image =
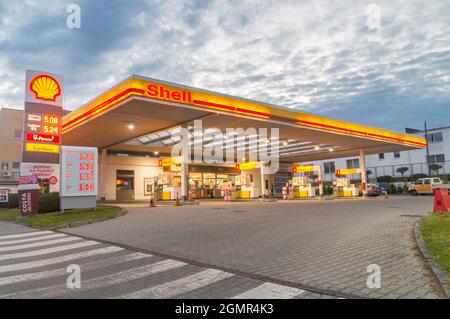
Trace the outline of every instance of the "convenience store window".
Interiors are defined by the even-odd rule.
[[[215,186],[216,182],[216,178],[215,173],[203,173],[203,185],[207,188],[212,188]]]

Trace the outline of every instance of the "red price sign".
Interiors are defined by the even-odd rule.
[[[93,161],[95,158],[95,154],[91,152],[86,152],[88,153],[82,152],[80,152],[79,157],[80,161]]]
[[[79,166],[79,170],[82,171],[93,171],[95,167],[95,164],[91,163],[80,163]]]
[[[82,183],[80,184],[79,185],[79,191],[87,191],[87,192],[95,190],[94,189],[94,184],[92,183]]]
[[[91,174],[88,173],[84,174],[79,174],[79,180],[82,181],[93,181],[94,179],[94,174]]]

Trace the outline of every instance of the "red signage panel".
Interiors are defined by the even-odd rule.
[[[52,143],[59,144],[60,142],[60,138],[58,135],[42,134],[27,133],[27,141],[36,142]]]

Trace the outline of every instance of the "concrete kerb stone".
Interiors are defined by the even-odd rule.
[[[91,220],[76,222],[69,224],[65,225],[61,225],[48,228],[46,230],[56,231],[59,229],[71,228],[100,222],[108,220],[122,216],[127,214],[128,210],[124,208],[121,208],[121,210],[118,216],[112,217],[104,217]],[[23,225],[25,224],[18,222],[20,221],[9,221],[9,222],[17,224],[26,226],[31,228],[43,230],[39,227],[34,225]]]
[[[432,274],[437,284],[447,299],[450,299],[450,291],[447,273],[434,261],[431,254],[427,248],[420,229],[420,224],[423,218],[423,217],[417,221],[416,221],[414,229],[414,238],[420,254],[424,260],[427,267]]]

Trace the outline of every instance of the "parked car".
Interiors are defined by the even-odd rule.
[[[367,196],[374,196],[374,197],[378,196],[382,194],[382,190],[377,185],[373,184],[367,184],[366,188],[367,192]]]
[[[444,184],[440,178],[438,177],[429,177],[425,178],[421,178],[416,181],[410,185],[408,189],[409,193],[413,196],[417,196],[419,194],[423,195],[428,194],[434,194],[434,190],[437,188],[445,188],[449,190],[450,189],[450,185],[448,184]]]

